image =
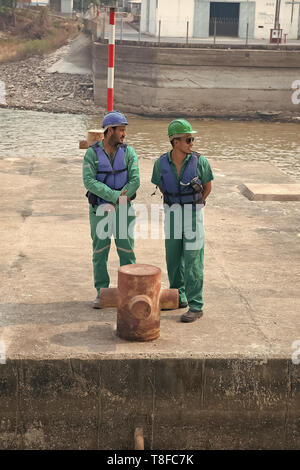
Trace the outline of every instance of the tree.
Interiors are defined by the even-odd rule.
[[[7,28],[8,24],[13,24],[14,27],[16,23],[16,17],[15,12],[17,5],[17,0],[0,0],[0,15],[1,23],[0,25],[1,29],[5,30]]]

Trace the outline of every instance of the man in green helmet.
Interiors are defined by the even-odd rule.
[[[181,322],[192,322],[203,316],[203,300],[202,296],[203,288],[204,244],[203,210],[206,200],[212,189],[213,172],[206,158],[197,153],[192,151],[194,138],[192,134],[196,133],[189,122],[184,119],[176,119],[169,124],[168,134],[172,147],[170,151],[159,158],[155,162],[151,181],[163,192],[165,215],[165,239],[166,259],[170,288],[175,288],[179,290],[179,308],[190,306],[189,310],[181,316]]]

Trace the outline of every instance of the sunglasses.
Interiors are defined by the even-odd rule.
[[[194,137],[188,137],[190,138],[185,138],[185,142],[188,144],[191,144],[189,143],[194,142]],[[180,140],[183,138],[178,138],[178,140]]]

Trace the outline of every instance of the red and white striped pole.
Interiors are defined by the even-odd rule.
[[[108,68],[107,91],[107,112],[112,111],[113,109],[113,99],[114,77],[114,65],[115,31],[115,8],[110,7],[109,20],[109,29],[108,64]]]

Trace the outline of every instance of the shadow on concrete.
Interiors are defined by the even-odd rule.
[[[187,309],[179,309],[177,310],[173,310],[169,312],[161,312],[161,316],[160,318],[162,324],[162,322],[166,322],[169,320],[176,321],[174,322],[181,323],[180,319],[181,315],[187,311]]]
[[[94,321],[99,322],[112,321],[116,321],[116,309],[111,308],[98,310],[92,308],[92,301],[73,301],[69,302],[59,302],[32,304],[28,303],[10,303],[0,304],[0,328],[10,326],[17,325],[36,324],[36,325],[45,323],[58,325]]]
[[[116,344],[122,341],[116,335],[114,325],[105,324],[103,325],[91,326],[85,331],[70,332],[66,333],[58,334],[50,338],[50,343],[61,346],[74,348],[75,347],[86,347],[88,351],[94,353],[111,352],[116,350]]]

